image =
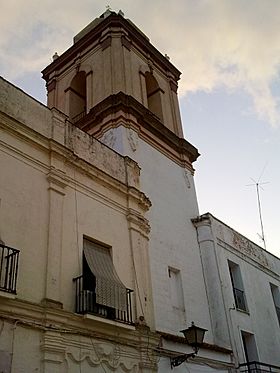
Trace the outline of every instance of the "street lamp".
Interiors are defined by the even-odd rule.
[[[203,342],[204,336],[204,335],[207,330],[202,328],[198,327],[192,321],[192,325],[188,328],[184,330],[180,331],[183,333],[186,340],[188,344],[192,347],[194,351],[193,353],[183,354],[176,357],[174,357],[170,358],[171,365],[171,369],[178,366],[188,359],[189,357],[194,358]]]

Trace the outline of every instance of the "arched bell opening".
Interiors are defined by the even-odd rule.
[[[77,73],[71,82],[69,92],[69,117],[72,122],[75,123],[81,119],[82,117],[86,115],[86,111],[87,109],[86,105],[87,101],[86,94],[86,73],[83,71]]]
[[[162,92],[157,81],[153,75],[149,72],[146,72],[145,75],[146,88],[147,96],[148,107],[150,111],[154,113],[162,122],[163,120],[163,115],[161,97],[161,92]]]

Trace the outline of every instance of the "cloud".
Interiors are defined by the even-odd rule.
[[[170,56],[172,61],[183,73],[180,83],[180,95],[187,95],[191,92],[203,91],[210,92],[219,86],[231,90],[244,90],[252,99],[254,112],[258,117],[274,126],[280,126],[280,114],[279,99],[271,87],[279,82],[280,52],[280,35],[279,28],[280,1],[273,0],[174,0],[171,7],[169,1],[113,0],[110,4],[115,11],[122,9],[127,17],[131,20],[150,37],[155,46]],[[1,29],[0,39],[1,69],[8,79],[15,79],[27,72],[40,70],[48,64],[54,51],[61,53],[70,46],[73,36],[94,18],[103,12],[107,3],[85,0],[81,3],[70,0],[39,2],[32,0],[11,0],[2,4],[0,17]]]

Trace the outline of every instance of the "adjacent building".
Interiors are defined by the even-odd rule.
[[[214,334],[219,338],[228,332],[237,365],[246,364],[240,368],[249,371],[270,370],[265,364],[274,365],[272,371],[279,371],[280,357],[280,311],[279,307],[280,271],[280,260],[208,213],[193,220],[197,230],[209,303]],[[261,362],[265,365],[258,364],[254,362]]]
[[[144,372],[192,371],[196,372],[229,371],[240,369],[240,363],[259,361],[272,365],[280,365],[279,314],[280,305],[279,286],[280,265],[277,259],[208,214],[199,216],[193,176],[193,164],[199,155],[197,149],[183,137],[177,93],[180,71],[152,45],[147,37],[121,13],[107,11],[76,35],[72,46],[43,70],[48,93],[47,108],[5,80],[0,79],[0,255],[1,259],[0,288],[0,371],[9,372]],[[171,363],[176,357],[193,352],[180,331],[193,323],[207,331],[198,354],[175,367]],[[273,335],[273,344],[268,343]]]

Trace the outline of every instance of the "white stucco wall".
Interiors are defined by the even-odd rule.
[[[134,146],[131,146],[131,141],[128,129],[123,126],[109,130],[114,140],[111,144],[117,151],[136,160],[141,168],[141,177],[140,182],[141,188],[150,199],[152,203],[148,216],[151,227],[149,251],[151,267],[152,285],[155,313],[156,330],[163,331],[180,335],[180,331],[190,325],[191,321],[208,330],[206,334],[206,342],[213,343],[209,310],[204,281],[199,248],[197,240],[196,230],[190,219],[197,217],[198,209],[193,177],[189,171],[180,166],[143,140],[134,132]],[[184,322],[177,321],[172,308],[168,274],[168,267],[179,270],[181,275],[185,310],[185,318]],[[106,140],[106,133],[104,139]]]
[[[17,295],[0,292],[0,370],[6,373],[30,372],[63,373],[101,371],[103,364],[108,372],[138,372],[140,364],[145,365],[143,372],[156,372],[156,361],[148,361],[142,350],[150,354],[159,340],[153,331],[154,327],[147,252],[148,242],[148,222],[144,216],[150,204],[147,198],[139,189],[139,167],[132,160],[121,156],[90,136],[69,124],[61,113],[46,108],[3,79],[0,80],[0,238],[6,245],[20,249]],[[84,235],[112,247],[112,255],[115,268],[125,286],[133,290],[133,322],[140,316],[144,316],[144,329],[96,317],[90,318],[75,314],[74,304],[75,300],[73,278],[81,274],[81,263]],[[119,356],[115,343],[122,349],[123,355]],[[140,260],[133,262],[132,256]],[[33,108],[36,116],[32,117]]]
[[[230,333],[237,360],[237,364],[246,362],[246,360],[241,335],[241,331],[254,335],[258,354],[259,361],[265,363],[280,366],[280,341],[279,324],[270,287],[270,282],[280,288],[280,260],[276,257],[261,248],[208,213],[202,216],[210,221],[215,247],[215,254],[217,258],[217,266],[215,270],[219,272],[221,281],[220,286],[216,291],[221,290],[224,301],[224,312],[229,322]],[[247,312],[236,309],[228,265],[228,260],[238,265],[241,274],[248,310]],[[206,227],[205,226],[197,228],[200,233]],[[208,284],[210,288],[214,286],[214,283]]]

